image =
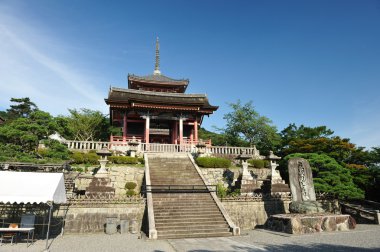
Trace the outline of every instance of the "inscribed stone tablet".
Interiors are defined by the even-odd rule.
[[[316,199],[311,169],[308,161],[302,158],[293,158],[289,160],[288,165],[289,179],[292,196],[292,201],[316,201]]]

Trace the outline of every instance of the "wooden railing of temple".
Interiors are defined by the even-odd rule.
[[[76,141],[66,140],[66,143],[69,149],[75,151],[82,151],[99,150],[105,148],[116,151],[128,151],[130,147],[126,141],[100,142],[102,141]],[[181,152],[196,153],[198,152],[198,148],[196,143],[175,144],[143,143],[138,141],[137,152]],[[251,155],[255,155],[257,151],[255,147],[244,147],[222,146],[212,146],[205,144],[203,152],[215,155],[238,155],[244,153]]]

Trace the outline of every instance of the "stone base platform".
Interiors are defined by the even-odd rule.
[[[356,221],[349,215],[336,215],[328,213],[318,213],[314,214],[283,214],[273,215],[269,217],[265,225],[265,228],[274,231],[283,232],[293,234],[305,234],[322,232],[341,231],[347,231],[356,227]]]

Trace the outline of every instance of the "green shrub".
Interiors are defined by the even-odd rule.
[[[252,165],[256,168],[263,168],[265,167],[265,163],[264,160],[258,160],[252,159],[254,160],[250,159],[252,160],[248,160],[248,163]]]
[[[127,190],[126,195],[130,197],[136,195],[136,192],[133,190]]]
[[[207,157],[199,157],[196,159],[196,163],[201,167],[208,168],[228,168],[231,166],[231,162],[230,160],[225,158]]]
[[[71,158],[75,164],[90,164],[94,165],[99,164],[99,160],[100,158],[97,154],[92,152],[86,153],[77,152],[73,152],[71,156]]]
[[[145,164],[145,162],[144,158],[138,158],[138,162],[142,164]]]
[[[137,164],[139,163],[139,159],[137,157],[121,156],[112,156],[108,158],[111,163],[118,164]]]
[[[99,164],[99,160],[100,158],[96,153],[90,152],[88,153],[84,153],[84,159],[85,163],[92,164]]]
[[[136,188],[137,184],[134,182],[127,182],[125,185],[125,189],[132,190]]]
[[[217,186],[217,195],[219,198],[223,198],[227,196],[227,191],[229,190],[225,187],[224,186],[222,183],[218,183]]]
[[[264,167],[266,168],[270,168],[270,161],[266,160],[264,160]]]

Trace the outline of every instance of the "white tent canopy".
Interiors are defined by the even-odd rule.
[[[66,203],[66,196],[63,173],[49,173],[27,172],[20,172],[0,171],[0,202],[5,203],[42,203],[53,202],[57,204]]]

